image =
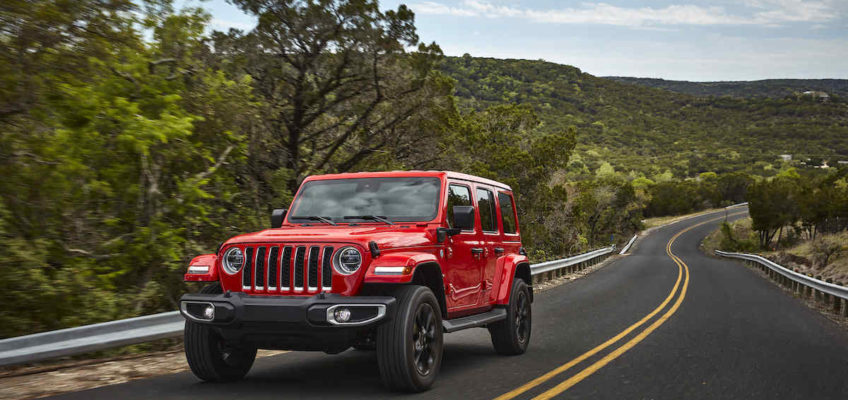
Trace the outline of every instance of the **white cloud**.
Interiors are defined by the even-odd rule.
[[[427,1],[427,2],[413,4],[414,10],[417,13],[431,15],[442,15],[465,16],[477,16],[478,14],[473,10],[463,8],[453,7],[434,2]]]
[[[242,22],[232,21],[214,18],[210,22],[211,27],[217,30],[226,31],[233,28],[245,31],[249,31],[253,29],[257,24],[250,24]]]
[[[808,1],[796,0],[747,0],[743,3],[756,11],[747,15],[730,14],[722,7],[715,6],[707,7],[690,4],[671,5],[660,8],[644,7],[634,8],[622,7],[605,3],[585,3],[579,8],[569,8],[542,10],[494,4],[485,0],[463,0],[459,6],[451,6],[431,1],[411,4],[411,8],[416,12],[422,14],[498,18],[523,18],[537,22],[567,24],[597,24],[627,26],[688,25],[777,25],[784,22],[827,22],[837,17],[837,11],[833,6],[835,0]]]

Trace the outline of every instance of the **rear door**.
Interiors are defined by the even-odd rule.
[[[516,209],[513,197],[511,192],[503,191],[496,191],[497,205],[496,209],[500,235],[499,242],[495,247],[499,248],[503,250],[499,257],[501,260],[507,256],[519,253],[521,246],[521,241]],[[496,276],[494,284],[495,288],[492,293],[497,293],[500,289],[501,285],[509,284],[509,277]],[[497,300],[493,296],[492,301]]]
[[[483,302],[490,303],[496,297],[492,295],[495,282],[495,275],[497,268],[498,261],[504,254],[505,250],[501,244],[501,235],[499,229],[499,225],[497,209],[497,203],[495,197],[494,190],[490,187],[483,185],[476,185],[475,195],[481,230],[479,234],[479,239],[484,250],[481,261],[483,270],[482,275],[483,292],[481,297]]]

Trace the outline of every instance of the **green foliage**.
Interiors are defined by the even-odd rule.
[[[604,161],[619,170],[635,171],[659,183],[671,179],[667,172],[680,179],[693,178],[704,172],[726,173],[743,172],[751,175],[770,176],[779,154],[790,153],[796,161],[811,158],[829,160],[831,165],[848,158],[848,125],[845,118],[847,104],[835,98],[828,102],[819,102],[797,97],[757,98],[731,98],[699,97],[595,77],[570,66],[530,60],[506,60],[467,57],[459,58],[448,57],[441,69],[457,81],[457,92],[461,108],[482,109],[490,105],[508,102],[533,106],[543,124],[540,130],[552,132],[574,125],[579,133],[576,152],[581,155],[581,162],[593,173]]]
[[[754,241],[747,238],[737,238],[733,228],[728,222],[723,222],[720,227],[720,231],[721,239],[719,244],[719,248],[724,251],[735,252],[753,252],[757,250],[758,244]]]
[[[204,66],[201,35],[209,17],[196,8],[168,16],[146,17],[142,14],[125,13],[123,19],[101,14],[109,12],[99,4],[80,4],[81,14],[68,17],[87,22],[92,29],[102,29],[100,18],[111,27],[107,39],[87,31],[68,31],[73,40],[57,44],[50,38],[35,36],[28,44],[35,52],[49,45],[54,53],[93,52],[91,57],[56,58],[58,65],[42,60],[17,60],[3,78],[33,80],[39,84],[19,111],[5,116],[0,144],[3,155],[0,170],[7,178],[0,182],[0,202],[3,248],[10,253],[0,255],[3,300],[0,321],[3,336],[131,316],[175,307],[175,300],[185,289],[179,278],[188,260],[195,254],[211,250],[216,242],[255,225],[255,217],[239,196],[245,187],[233,183],[245,154],[243,123],[252,110],[250,80],[235,81]],[[144,44],[132,23],[155,24],[153,43]],[[61,19],[38,21],[48,26],[63,27]],[[33,62],[42,69],[26,70],[22,64]],[[34,10],[14,10],[26,15]]]
[[[759,232],[759,245],[764,248],[770,247],[775,235],[779,236],[777,246],[780,245],[782,230],[786,227],[793,227],[806,234],[809,239],[815,239],[820,232],[836,232],[848,229],[848,187],[845,183],[848,170],[843,169],[824,176],[812,177],[802,177],[795,169],[786,169],[773,178],[754,183],[749,189],[747,195],[752,221],[752,228]]]
[[[754,81],[728,82],[698,82],[678,81],[649,78],[615,77],[606,77],[615,81],[662,89],[702,97],[718,97],[727,96],[740,98],[759,97],[782,98],[789,96],[794,96],[807,91],[822,91],[842,97],[848,96],[848,80],[842,79],[770,79]]]

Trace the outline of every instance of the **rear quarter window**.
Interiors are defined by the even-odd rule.
[[[514,203],[511,196],[506,193],[498,193],[498,201],[501,213],[501,220],[504,232],[508,234],[515,234],[517,231]]]

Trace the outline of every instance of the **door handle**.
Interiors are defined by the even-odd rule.
[[[504,248],[499,247],[495,247],[494,250],[495,253],[497,254],[501,254],[505,252]]]
[[[484,249],[482,248],[471,248],[471,250],[472,254],[479,255],[484,253]]]

